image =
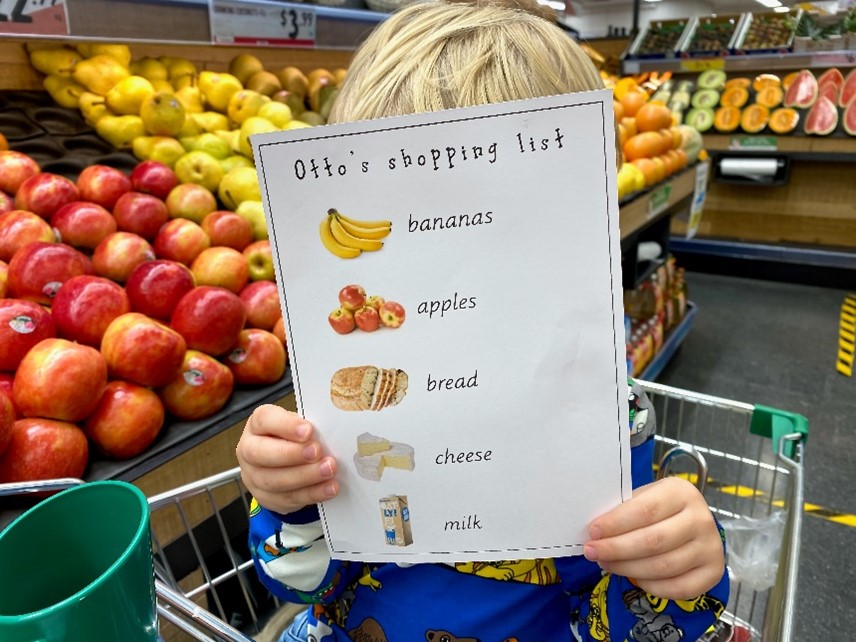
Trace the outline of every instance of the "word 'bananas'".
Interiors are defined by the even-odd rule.
[[[330,209],[320,225],[319,232],[322,242],[326,249],[336,256],[345,259],[355,258],[363,252],[375,251],[379,250],[384,246],[381,240],[391,233],[391,222],[386,220],[376,221],[361,221],[344,216],[334,209]]]

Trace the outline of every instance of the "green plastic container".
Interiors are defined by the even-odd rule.
[[[4,642],[152,642],[158,639],[157,617],[147,497],[133,485],[116,481],[100,481],[86,484],[61,492],[40,503],[19,517],[0,534],[0,639]]]

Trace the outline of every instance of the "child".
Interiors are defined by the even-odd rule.
[[[276,406],[261,406],[249,419],[236,450],[244,481],[255,499],[250,522],[250,545],[261,580],[280,599],[311,604],[283,635],[282,640],[402,642],[466,640],[472,642],[569,642],[576,640],[659,642],[696,639],[720,616],[728,597],[722,535],[701,494],[687,481],[675,478],[652,483],[654,416],[640,390],[630,383],[633,498],[591,522],[583,557],[480,563],[397,565],[331,561],[315,504],[338,495],[337,460],[323,452],[310,423]],[[506,0],[500,4],[417,4],[398,12],[381,24],[358,50],[331,116],[331,121],[360,120],[602,88],[600,76],[577,45],[555,25],[522,9],[524,0]]]

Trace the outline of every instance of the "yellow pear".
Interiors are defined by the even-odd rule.
[[[232,154],[227,157],[219,161],[221,167],[224,171],[224,174],[228,174],[232,170],[239,167],[245,167],[254,168],[253,162],[246,157],[238,154]]]
[[[173,168],[178,159],[182,157],[186,152],[182,145],[174,138],[170,137],[154,136],[142,136],[134,139],[132,146],[134,155],[140,160],[155,160]]]
[[[204,111],[203,98],[201,91],[195,86],[189,85],[175,91],[175,96],[181,103],[184,108],[186,113],[200,113]]]
[[[213,133],[228,143],[233,153],[239,153],[239,145],[240,129],[234,130],[217,130]]]
[[[238,79],[232,75],[227,73],[221,73],[213,75],[204,86],[200,75],[200,88],[210,108],[221,113],[226,113],[228,107],[229,101],[233,95],[244,88]]]
[[[185,58],[170,58],[164,63],[167,68],[169,80],[174,81],[181,78],[188,77],[196,77],[198,74],[197,66],[191,61]]]
[[[145,127],[142,120],[139,116],[131,115],[123,115],[119,116],[111,115],[105,115],[98,120],[95,128],[98,135],[112,144],[119,149],[132,147],[134,139],[145,135]]]
[[[193,87],[197,86],[198,80],[198,76],[189,74],[170,79],[170,83],[172,86],[174,91],[180,90],[186,87]]]
[[[181,103],[172,92],[159,92],[150,95],[143,101],[139,112],[148,133],[153,135],[170,136],[177,136],[181,131],[185,121],[185,110]]]
[[[156,93],[163,91],[171,93],[175,92],[173,85],[167,80],[152,80],[151,83]]]
[[[43,84],[46,90],[55,102],[62,107],[74,109],[79,107],[80,97],[85,91],[85,88],[68,76],[49,75],[44,78]]]
[[[190,115],[186,113],[185,121],[178,135],[180,137],[196,136],[204,132],[202,128]]]
[[[218,196],[227,209],[234,211],[243,202],[249,200],[261,201],[261,195],[257,172],[254,167],[236,167],[225,174],[219,184]]]
[[[306,75],[298,68],[292,66],[288,66],[283,68],[276,74],[280,81],[283,89],[287,90],[304,98],[308,93],[309,85]]]
[[[129,76],[117,82],[106,95],[106,102],[111,111],[118,115],[138,115],[144,101],[156,92],[151,82],[141,76]]]
[[[71,76],[75,65],[81,58],[76,50],[65,47],[55,47],[50,49],[40,49],[31,51],[29,55],[30,61],[33,67],[40,72],[47,75]]]
[[[244,84],[246,88],[260,93],[267,96],[271,96],[282,89],[281,83],[277,76],[271,72],[263,70],[257,72],[248,79]]]
[[[89,58],[100,55],[107,55],[112,57],[126,68],[130,65],[131,59],[131,52],[129,46],[122,44],[98,43],[82,43],[75,46],[83,57]]]
[[[281,129],[285,127],[293,118],[292,112],[289,106],[283,103],[275,101],[271,101],[261,106],[256,115],[260,117],[265,118],[270,121],[276,126]]]
[[[266,223],[263,204],[260,200],[246,200],[241,203],[234,212],[250,223],[253,230],[254,241],[269,239],[269,234]]]
[[[91,92],[85,91],[81,93],[79,100],[79,109],[84,119],[90,126],[94,127],[103,116],[111,114],[106,104],[105,98]]]
[[[229,118],[224,114],[211,111],[207,111],[200,113],[192,113],[188,115],[205,131],[212,132],[219,130],[229,129]]]
[[[130,76],[130,72],[111,56],[103,55],[94,55],[96,56],[82,60],[76,64],[72,75],[75,80],[93,93],[104,96],[120,81]]]
[[[287,130],[291,130],[312,127],[312,125],[301,120],[295,119],[288,123],[284,129]]]
[[[347,75],[347,69],[343,68],[337,68],[332,71],[335,80],[335,84],[339,87],[343,83]]]
[[[163,63],[156,59],[151,57],[145,57],[131,62],[129,66],[129,70],[132,74],[142,76],[150,81],[163,80],[168,80],[169,77],[167,68]]]
[[[297,121],[301,121],[311,126],[317,126],[324,125],[325,121],[323,117],[318,113],[313,111],[307,110],[298,115],[293,122]]]
[[[256,115],[259,110],[265,103],[270,102],[270,98],[255,91],[244,89],[233,94],[230,99],[227,108],[227,114],[232,122],[239,126],[242,123],[248,118]]]
[[[236,56],[231,59],[228,70],[230,74],[238,79],[242,85],[246,85],[247,81],[256,73],[264,70],[264,65],[255,55],[243,53]]]
[[[253,158],[252,146],[249,139],[252,135],[277,131],[279,130],[275,125],[268,120],[257,116],[253,116],[248,118],[242,123],[238,140],[239,147],[238,151],[249,158]]]

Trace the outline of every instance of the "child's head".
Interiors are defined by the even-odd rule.
[[[477,3],[450,3],[432,2],[415,4],[397,12],[378,26],[358,50],[349,68],[346,80],[332,110],[329,122],[344,122],[433,111],[598,89],[603,88],[603,82],[594,66],[579,46],[556,25],[534,14],[528,0],[487,0]]]

